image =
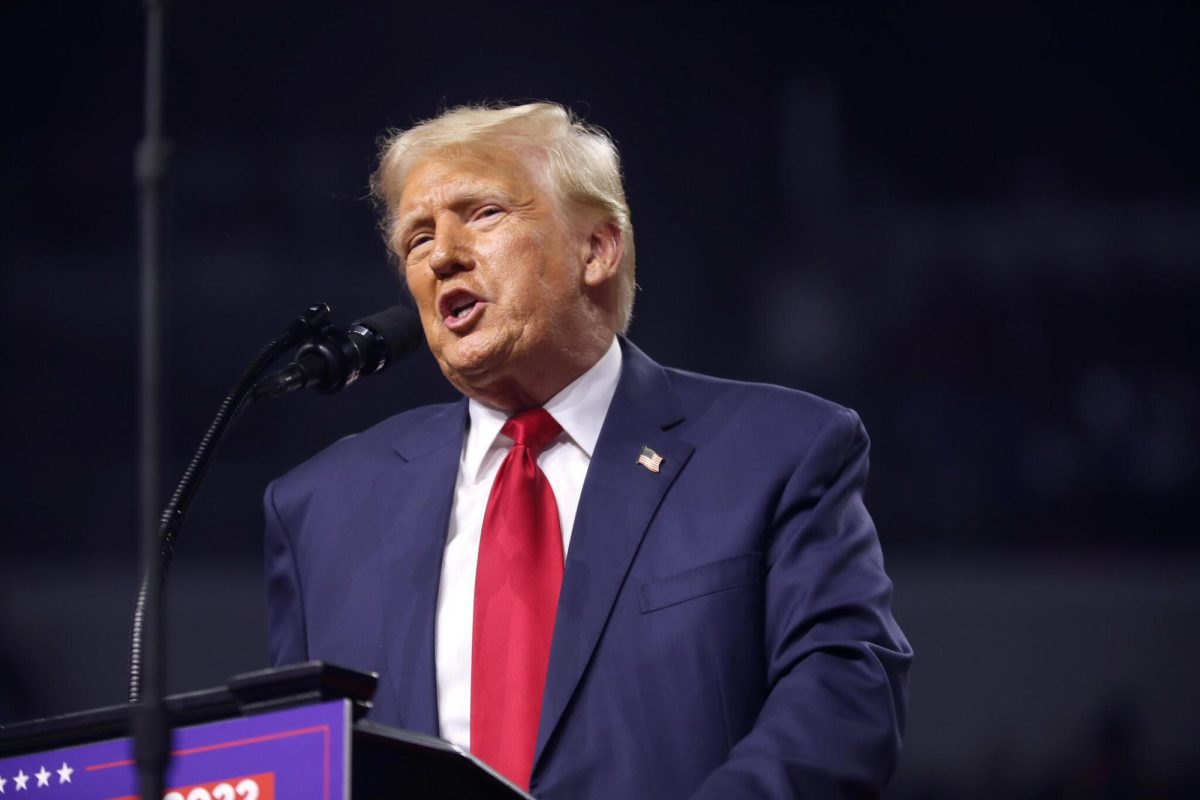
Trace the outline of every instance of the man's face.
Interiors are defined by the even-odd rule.
[[[540,404],[588,368],[613,336],[589,297],[583,274],[589,251],[589,230],[565,217],[532,157],[493,146],[464,152],[436,153],[418,162],[409,172],[396,211],[398,220],[392,245],[401,258],[407,283],[416,302],[430,348],[447,378],[462,392],[491,405],[509,410]]]

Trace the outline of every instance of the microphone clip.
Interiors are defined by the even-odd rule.
[[[312,388],[326,394],[336,393],[365,375],[374,374],[386,368],[392,361],[413,349],[420,338],[420,330],[415,314],[401,307],[395,307],[355,322],[345,331],[330,323],[327,314],[313,329],[308,342],[297,351],[294,361],[283,370],[267,376],[255,384],[252,390],[254,397],[279,396],[299,389]]]

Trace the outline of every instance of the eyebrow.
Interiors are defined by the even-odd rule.
[[[514,202],[509,194],[492,185],[482,189],[471,189],[451,198],[450,202],[445,207],[458,213],[462,208],[474,205],[484,200],[491,199],[501,201]],[[393,227],[393,236],[396,241],[402,243],[403,239],[407,238],[411,231],[428,222],[433,216],[427,209],[419,208],[408,213],[396,221]]]

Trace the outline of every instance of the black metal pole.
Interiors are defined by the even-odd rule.
[[[141,544],[140,552],[147,611],[140,694],[131,696],[136,760],[140,797],[158,800],[164,796],[164,775],[170,755],[170,727],[163,701],[165,687],[159,593],[162,582],[159,567],[159,477],[160,469],[161,305],[162,197],[167,175],[167,146],[162,137],[166,0],[145,0],[146,24],[144,90],[144,135],[135,154],[135,173],[139,202],[139,305],[140,309],[138,423],[138,516]]]
[[[139,191],[139,297],[140,319],[139,355],[139,518],[142,542],[156,549],[159,511],[161,507],[158,489],[160,446],[160,424],[159,405],[161,374],[161,292],[160,283],[162,228],[161,199],[165,185],[167,169],[167,144],[162,137],[164,29],[164,0],[146,0],[147,11],[145,81],[144,135],[137,149],[135,161],[135,178]]]

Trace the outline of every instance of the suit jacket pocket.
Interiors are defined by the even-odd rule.
[[[643,583],[639,588],[639,602],[642,613],[648,613],[698,598],[742,586],[758,584],[763,580],[763,554],[758,551],[706,564],[663,578]]]

